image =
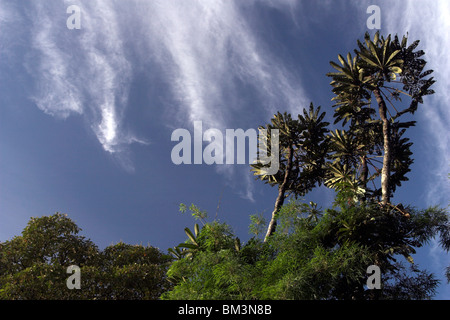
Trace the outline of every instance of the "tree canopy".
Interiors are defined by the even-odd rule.
[[[53,215],[30,219],[21,236],[17,236],[10,240],[0,243],[0,299],[114,299],[156,299],[169,288],[165,273],[171,258],[156,248],[150,246],[130,245],[120,242],[101,250],[90,240],[78,234],[82,230],[66,215],[58,213]],[[66,284],[66,279],[70,276],[66,269],[71,265],[76,265],[82,269],[80,290],[69,290]]]

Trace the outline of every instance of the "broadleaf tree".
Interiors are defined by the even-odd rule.
[[[158,299],[161,294],[169,289],[170,285],[165,274],[171,258],[153,246],[131,245],[121,242],[107,246],[104,250],[100,250],[92,241],[79,234],[81,230],[67,215],[57,213],[53,215],[31,218],[21,235],[0,243],[0,299],[31,300],[49,299],[53,300],[80,299],[114,300],[119,299]],[[66,269],[73,264],[80,268],[80,289],[69,289],[66,282],[69,276]]]

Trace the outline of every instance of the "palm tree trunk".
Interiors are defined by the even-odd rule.
[[[390,170],[391,158],[390,135],[390,124],[386,114],[387,112],[387,108],[384,100],[381,95],[380,89],[377,87],[373,92],[377,101],[379,107],[379,111],[380,117],[382,121],[382,126],[384,145],[384,153],[382,170],[381,175],[382,201],[381,201],[383,206],[388,205],[390,198]]]
[[[367,159],[367,155],[363,155],[362,157],[361,155],[361,167],[360,180],[361,184],[365,191],[367,188],[368,169]],[[364,194],[363,198],[362,196],[362,202],[366,201],[366,194]]]
[[[291,173],[293,164],[293,147],[294,146],[290,145],[287,150],[288,152],[287,163],[283,181],[281,185],[279,186],[279,190],[275,205],[265,238],[264,241],[265,243],[271,235],[275,232],[277,223],[277,213],[281,208],[284,202],[285,198],[286,188],[288,183],[289,177]]]

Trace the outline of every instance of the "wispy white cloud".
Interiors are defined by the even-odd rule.
[[[207,125],[218,128],[231,127],[236,116],[245,106],[235,98],[239,89],[236,84],[239,81],[248,84],[260,95],[261,111],[271,115],[276,105],[297,106],[304,100],[305,96],[300,83],[290,72],[265,46],[262,39],[258,38],[244,15],[239,1],[175,1],[153,1],[140,8],[141,15],[148,25],[148,51],[155,53],[167,76],[173,92],[179,101],[178,118],[190,121],[201,120]],[[289,1],[278,4],[288,10],[292,7],[285,4]],[[258,1],[275,6],[272,1]]]
[[[111,1],[67,1],[57,4],[46,1],[33,1],[33,6],[30,14],[33,25],[31,38],[34,52],[31,56],[34,60],[27,63],[29,72],[36,78],[37,90],[33,98],[39,108],[50,115],[65,118],[73,114],[82,114],[91,127],[105,151],[112,153],[119,153],[124,145],[133,142],[143,142],[122,129],[122,121],[125,113],[132,74],[132,67],[126,56],[117,13]],[[66,8],[74,3],[81,8],[81,30],[67,30],[65,21],[69,16],[66,12]]]
[[[424,113],[426,126],[432,136],[427,140],[430,164],[429,168],[431,174],[427,188],[427,201],[429,205],[436,204],[446,205],[449,201],[450,187],[448,176],[450,168],[450,114],[448,103],[450,96],[450,79],[448,75],[450,71],[450,61],[447,56],[450,51],[450,44],[446,30],[450,30],[450,2],[445,0],[424,0],[416,1],[407,0],[390,4],[389,10],[384,10],[385,17],[384,22],[389,32],[403,34],[409,33],[409,38],[415,40],[420,39],[420,49],[424,50],[426,54],[425,58],[428,62],[427,67],[434,70],[433,75],[437,81],[433,87],[436,92],[432,97],[427,97],[422,109]]]
[[[70,61],[70,55],[66,52],[58,47],[54,39],[54,23],[50,18],[48,14],[48,8],[40,5],[37,1],[33,17],[39,17],[32,21],[34,30],[37,30],[32,38],[32,46],[39,54],[37,61],[33,61],[28,63],[30,73],[37,75],[37,93],[33,98],[39,108],[48,114],[64,118],[68,117],[72,113],[82,113],[82,106],[80,94],[76,84],[71,81],[75,76],[68,68],[68,61]],[[37,66],[37,70],[33,67]]]
[[[177,103],[171,110],[165,110],[171,119],[168,125],[174,127],[198,120],[202,121],[205,129],[211,127],[220,129],[229,128],[237,129],[242,119],[243,110],[250,107],[242,97],[242,89],[240,84],[244,84],[256,94],[258,106],[250,106],[267,120],[281,107],[293,112],[306,103],[306,96],[299,79],[271,50],[270,46],[258,34],[249,23],[244,13],[248,7],[258,4],[268,5],[290,13],[296,5],[294,1],[261,1],[245,2],[225,0],[219,1],[191,1],[173,0],[171,1],[153,1],[140,5],[139,15],[148,28],[143,32],[147,42],[143,44],[143,59],[155,59],[161,66]],[[237,175],[248,177],[250,173],[248,168],[221,165],[216,168],[218,172],[229,178]],[[239,179],[244,186],[243,197],[252,200],[253,182],[251,178]]]
[[[235,128],[248,101],[241,98],[243,83],[256,93],[259,112],[267,119],[281,106],[291,111],[306,103],[306,96],[299,80],[254,29],[243,12],[250,6],[260,4],[279,9],[289,14],[297,4],[292,0],[279,1],[259,0],[243,3],[239,1],[191,1],[171,0],[128,3],[98,0],[94,1],[67,1],[59,5],[46,1],[33,1],[31,17],[33,21],[32,38],[37,63],[28,62],[30,71],[37,79],[37,90],[34,99],[39,108],[50,115],[65,118],[73,114],[80,114],[85,117],[104,149],[111,153],[120,153],[122,146],[132,142],[143,142],[124,130],[122,125],[134,68],[143,65],[157,64],[162,72],[161,76],[168,85],[176,104],[164,111],[168,126],[176,127],[197,120],[203,121],[205,127],[223,128]],[[73,4],[81,6],[81,30],[72,32],[69,40],[65,29],[66,7]],[[131,52],[139,59],[132,60],[126,54]],[[233,172],[235,168],[227,167],[228,174]]]
[[[31,32],[33,51],[32,60],[28,61],[29,72],[36,78],[37,89],[33,98],[39,108],[52,116],[66,118],[74,114],[82,115],[91,127],[104,150],[117,156],[124,150],[123,146],[133,142],[145,142],[124,131],[123,124],[134,69],[141,65],[157,64],[162,72],[163,79],[168,85],[176,104],[164,111],[168,126],[175,127],[197,120],[203,121],[205,128],[237,128],[241,120],[242,111],[250,106],[242,97],[242,83],[255,93],[256,108],[261,117],[268,119],[281,107],[295,113],[301,105],[307,105],[307,99],[300,80],[276,54],[249,22],[247,14],[250,6],[265,5],[286,12],[288,17],[292,17],[296,2],[291,0],[279,1],[259,0],[243,3],[239,1],[185,1],[177,0],[128,3],[98,0],[94,1],[67,1],[57,4],[46,1],[33,1],[30,15],[33,25]],[[81,8],[81,30],[68,31],[65,27],[67,18],[66,7],[75,4]],[[217,170],[226,176],[241,170],[231,166]],[[252,180],[244,179],[246,197],[251,198]],[[131,52],[139,58],[134,60],[127,56]],[[132,24],[135,29],[131,31],[127,26]],[[140,37],[134,36],[133,31]]]
[[[13,25],[16,22],[21,20],[19,15],[14,8],[13,3],[0,0],[0,55],[2,63],[6,59],[10,60],[13,55],[13,46],[16,45],[20,38],[17,37],[16,31]]]

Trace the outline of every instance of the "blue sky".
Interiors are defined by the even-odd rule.
[[[221,197],[218,219],[228,222],[242,240],[248,238],[249,214],[262,213],[269,219],[276,196],[276,189],[254,180],[248,165],[174,165],[171,160],[171,134],[177,127],[193,131],[193,120],[203,121],[203,128],[232,129],[249,129],[267,123],[276,111],[287,111],[295,115],[312,101],[332,117],[330,79],[324,75],[332,70],[328,62],[352,50],[367,30],[367,6],[378,5],[381,9],[381,34],[409,32],[410,40],[420,39],[430,69],[435,69],[435,95],[427,98],[416,114],[417,126],[409,131],[415,160],[409,179],[396,194],[396,200],[422,207],[433,205],[447,206],[449,202],[450,142],[449,75],[450,69],[448,31],[450,27],[450,4],[447,0],[341,1],[252,0],[194,1],[155,0],[141,1],[50,1],[42,0],[24,1],[0,0],[0,242],[19,234],[31,216],[50,215],[57,211],[66,213],[83,229],[83,233],[101,247],[118,242],[150,244],[165,250],[185,240],[183,228],[194,223],[191,218],[178,213],[178,203],[194,203],[214,216]],[[445,268],[450,262],[449,257],[433,241],[418,253],[416,262],[442,277]],[[66,25],[69,5],[80,6],[81,29],[69,30]],[[331,203],[334,194],[322,187],[306,197],[326,207]],[[443,281],[437,298],[450,299],[450,287]]]

